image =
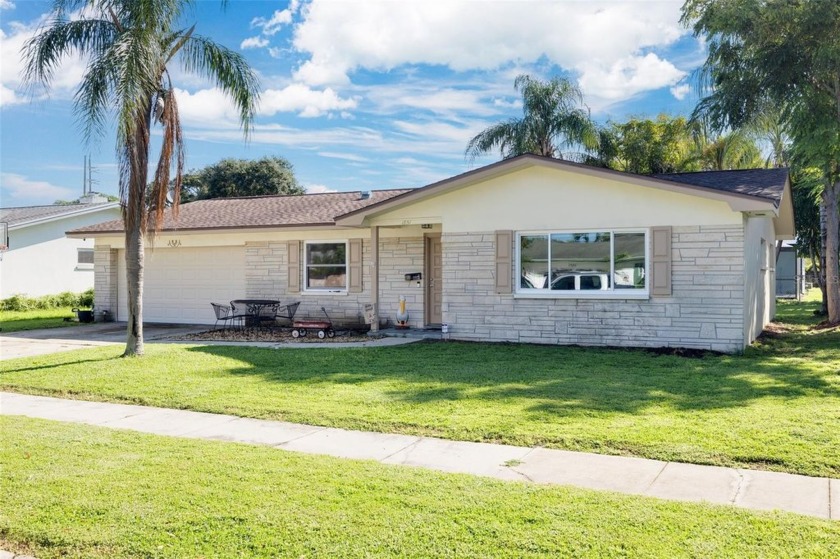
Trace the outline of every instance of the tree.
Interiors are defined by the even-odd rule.
[[[820,216],[820,199],[823,187],[821,170],[812,168],[808,169],[801,169],[794,167],[791,173],[791,177],[794,213],[796,217],[796,238],[795,249],[800,256],[809,258],[812,264],[816,282],[822,294],[822,314],[827,313],[827,296],[826,289],[822,230]]]
[[[712,171],[759,168],[766,165],[760,149],[747,129],[741,129],[715,134],[706,125],[698,125],[695,135],[695,154],[701,170]]]
[[[699,107],[720,128],[729,127],[736,128],[747,123],[769,103],[781,109],[782,123],[792,142],[792,155],[800,166],[818,168],[823,176],[822,203],[826,217],[826,285],[828,320],[834,324],[840,323],[840,40],[840,2],[833,0],[687,0],[682,9],[682,22],[693,26],[694,34],[706,38],[709,53],[701,73],[701,86],[706,94]]]
[[[692,128],[684,117],[670,117],[666,115],[659,115],[656,120],[633,118],[623,123],[612,122],[600,130],[599,147],[595,153],[584,161],[589,164],[637,174],[668,173],[699,170],[697,166],[692,135]]]
[[[515,79],[514,88],[522,94],[523,116],[505,121],[489,127],[470,140],[465,153],[470,160],[498,148],[505,159],[528,153],[549,157],[572,159],[582,159],[581,155],[563,150],[577,148],[594,149],[598,143],[598,133],[586,107],[580,89],[568,79],[555,77],[548,81],[542,81],[523,74]]]
[[[173,216],[177,216],[184,161],[184,147],[177,102],[168,66],[176,59],[184,71],[201,75],[213,82],[233,100],[246,134],[254,117],[258,88],[257,79],[241,56],[193,32],[196,27],[178,28],[192,0],[54,0],[51,22],[25,45],[25,79],[30,86],[41,84],[48,88],[61,59],[77,54],[89,62],[75,97],[74,107],[87,141],[103,132],[109,112],[116,113],[117,151],[120,171],[119,186],[125,232],[128,314],[127,342],[124,355],[142,355],[144,351],[142,313],[144,242],[160,229],[171,179],[174,190]],[[161,125],[160,150],[148,196],[147,192],[152,126]],[[78,10],[82,14],[74,20],[69,15]]]
[[[186,202],[199,199],[252,196],[275,195],[295,195],[304,194],[305,190],[299,185],[295,177],[292,164],[282,157],[270,156],[256,160],[224,159],[203,169],[185,175],[181,191],[181,201]]]

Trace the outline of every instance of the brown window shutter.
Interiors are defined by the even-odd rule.
[[[301,270],[301,265],[300,260],[301,256],[300,245],[300,241],[289,241],[287,244],[288,266],[288,292],[293,293],[300,292]]]
[[[503,294],[508,294],[512,292],[512,263],[513,231],[496,231],[495,254],[496,293]]]
[[[671,274],[672,257],[671,250],[671,235],[672,231],[671,227],[653,227],[651,231],[652,237],[652,245],[650,269],[650,287],[652,296],[657,297],[666,297],[672,295]]]
[[[352,293],[362,293],[362,239],[349,239],[348,270],[349,277],[348,282],[348,290]]]

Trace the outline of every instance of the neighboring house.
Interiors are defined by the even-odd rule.
[[[98,197],[105,202],[81,204],[6,208],[0,209],[0,243],[7,246],[1,257],[0,268],[0,298],[7,298],[17,293],[35,297],[68,291],[81,292],[94,287],[93,254],[94,242],[92,238],[69,238],[64,235],[68,230],[116,219],[120,214],[119,203],[108,203],[104,197]]]
[[[804,258],[797,255],[796,251],[791,242],[785,241],[778,253],[776,264],[776,295],[782,297],[794,297],[804,294],[805,290],[805,265]]]
[[[297,316],[316,316],[323,305],[337,321],[362,322],[366,305],[373,304],[379,315],[372,328],[395,315],[400,295],[406,297],[411,328],[447,324],[450,339],[592,345],[702,348],[737,352],[752,342],[775,313],[774,241],[793,238],[793,214],[787,170],[724,171],[644,177],[529,155],[506,160],[419,189],[196,201],[182,206],[177,222],[167,215],[161,234],[146,254],[144,316],[147,321],[214,323],[210,303],[245,297],[268,297],[302,302]],[[126,319],[122,225],[117,221],[72,231],[72,237],[96,238],[96,305]]]

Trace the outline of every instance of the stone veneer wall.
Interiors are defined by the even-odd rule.
[[[495,233],[444,233],[442,237],[443,253],[443,315],[452,339],[581,345],[697,348],[728,352],[743,350],[744,290],[744,237],[742,225],[726,226],[678,227],[672,228],[672,296],[640,300],[618,299],[515,299],[513,294],[495,294]]]
[[[362,269],[363,273],[362,292],[337,294],[310,292],[288,293],[288,258],[286,241],[246,243],[246,296],[250,298],[276,298],[284,302],[301,301],[296,318],[322,318],[323,314],[320,309],[324,307],[331,318],[337,325],[361,325],[364,321],[364,306],[370,303],[371,244],[369,239],[363,239]],[[405,281],[404,276],[408,272],[423,272],[424,242],[423,237],[401,237],[397,238],[380,238],[380,275],[380,319],[394,321],[400,294],[406,297],[410,327],[423,327],[424,289]]]
[[[127,320],[127,317],[118,317],[118,261],[118,251],[107,245],[99,245],[94,248],[94,271],[95,275],[94,288],[94,303],[95,317],[97,321],[102,320],[101,311],[109,310],[113,319]]]

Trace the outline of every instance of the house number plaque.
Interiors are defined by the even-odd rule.
[[[179,239],[170,239],[167,243],[168,246],[173,248],[180,247],[183,245]]]

